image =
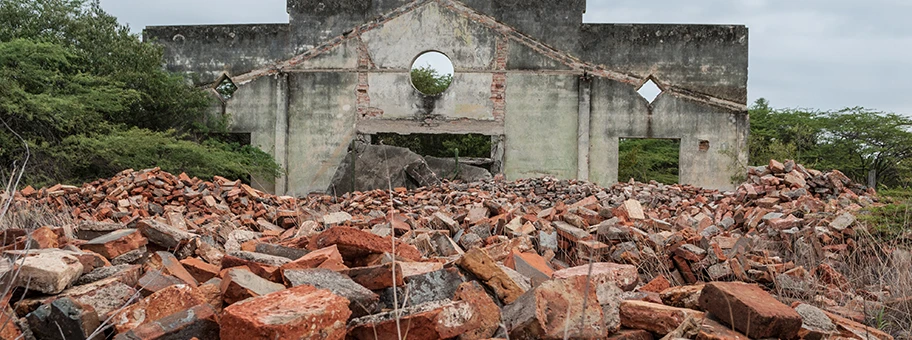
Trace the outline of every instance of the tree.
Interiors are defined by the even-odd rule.
[[[912,131],[912,119],[896,114],[870,110],[858,107],[826,112],[792,109],[773,109],[765,99],[759,99],[750,109],[751,128],[750,145],[750,158],[753,163],[763,164],[770,159],[793,159],[809,167],[821,169],[838,169],[856,181],[866,183],[870,173],[875,174],[877,186],[909,186],[912,180]]]
[[[211,117],[207,114],[211,97],[180,76],[165,72],[161,67],[162,48],[141,41],[102,10],[97,1],[73,0],[0,0],[0,18],[5,24],[0,26],[0,119],[0,162],[4,167],[20,160],[25,148],[14,133],[25,139],[33,155],[26,167],[25,183],[41,185],[59,182],[79,182],[112,175],[126,167],[145,168],[161,165],[164,170],[174,172],[186,171],[192,175],[205,176],[213,174],[241,178],[253,173],[265,175],[278,175],[279,168],[269,156],[261,151],[211,139],[209,132],[222,132],[224,117]],[[148,157],[137,157],[142,152]]]
[[[122,88],[135,91],[137,97],[130,101],[128,109],[106,113],[105,120],[155,130],[165,130],[173,128],[187,132],[206,131],[217,122],[208,122],[207,111],[211,99],[203,92],[193,87],[183,77],[166,72],[162,67],[163,49],[157,45],[140,41],[138,37],[131,34],[127,26],[120,25],[114,17],[103,11],[98,0],[0,0],[0,38],[0,42],[8,42],[18,38],[60,45],[70,53],[70,62],[81,73],[105,77],[120,84]]]
[[[453,78],[452,74],[440,74],[428,65],[423,67],[413,68],[410,75],[412,83],[418,91],[426,95],[435,96],[445,91],[449,87],[452,82]]]

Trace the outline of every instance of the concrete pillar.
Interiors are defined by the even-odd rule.
[[[590,144],[590,125],[591,103],[590,99],[591,85],[591,78],[584,74],[579,79],[579,86],[578,131],[578,164],[577,179],[589,181],[589,166]]]
[[[492,142],[491,158],[493,162],[491,166],[490,172],[493,174],[503,173],[503,168],[505,152],[504,147],[504,141],[505,139],[503,135],[495,135],[490,137]]]
[[[287,174],[289,170],[287,162],[288,105],[289,88],[288,83],[288,77],[286,73],[281,73],[276,76],[277,89],[276,92],[276,111],[275,129],[274,133],[275,137],[275,152],[274,156],[276,161],[280,166],[284,173],[275,180],[275,194],[280,195],[286,194],[287,190]]]

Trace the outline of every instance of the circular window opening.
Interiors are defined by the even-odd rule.
[[[452,83],[454,71],[454,67],[450,59],[442,53],[434,51],[430,51],[421,54],[416,58],[411,67],[410,76],[412,85],[420,92],[429,96],[435,96],[445,91]]]

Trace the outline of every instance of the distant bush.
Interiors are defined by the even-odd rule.
[[[208,140],[198,143],[180,139],[175,131],[158,132],[137,128],[124,130],[115,130],[104,134],[71,136],[65,139],[60,147],[53,150],[57,153],[54,158],[63,159],[69,173],[78,177],[88,177],[100,173],[115,173],[126,168],[141,169],[153,165],[171,173],[185,172],[204,178],[210,178],[217,175],[229,178],[246,178],[249,174],[256,173],[276,176],[280,175],[280,169],[271,156],[253,147],[232,143],[227,143],[216,140]]]

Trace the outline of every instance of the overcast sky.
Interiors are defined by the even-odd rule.
[[[912,29],[912,0],[690,0],[589,0],[584,21],[590,23],[678,23],[745,24],[750,30],[749,101],[765,97],[776,107],[794,107],[824,109],[836,109],[852,106],[862,106],[874,109],[912,115]],[[284,0],[164,0],[146,1],[124,0],[101,0],[102,6],[138,33],[146,25],[164,25],[287,22]]]

